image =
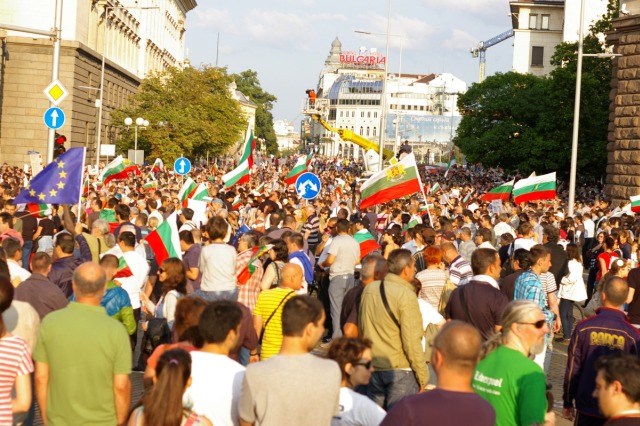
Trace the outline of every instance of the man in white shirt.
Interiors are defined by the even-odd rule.
[[[518,228],[518,237],[514,241],[512,248],[508,251],[510,255],[518,249],[523,248],[529,251],[533,246],[537,244],[533,238],[533,228],[530,222],[523,222]]]
[[[506,213],[501,213],[499,216],[499,222],[495,225],[494,230],[496,239],[499,246],[500,236],[505,233],[509,233],[516,239],[516,234],[511,226],[508,222],[510,216]]]
[[[239,424],[238,413],[238,404],[246,367],[229,358],[229,353],[237,344],[242,316],[242,312],[236,303],[228,301],[213,301],[205,308],[200,317],[199,324],[199,330],[205,342],[200,350],[191,352],[192,363],[191,374],[192,383],[185,393],[185,400],[191,401],[193,411],[208,418],[216,426],[230,426]]]
[[[22,260],[22,248],[20,243],[17,239],[9,237],[4,239],[2,242],[2,248],[4,249],[7,256],[7,263],[9,270],[11,283],[16,287],[31,276],[31,273],[26,269],[21,266]]]

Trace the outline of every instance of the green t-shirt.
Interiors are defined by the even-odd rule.
[[[113,377],[117,374],[130,374],[132,361],[130,341],[125,329],[119,322],[108,316],[103,307],[70,302],[68,307],[48,314],[41,324],[38,341],[32,357],[35,361],[48,364],[49,370],[49,382],[47,396],[47,423],[54,425],[73,425],[112,426],[117,423],[113,385]]]
[[[542,424],[547,410],[546,383],[543,371],[535,362],[529,359],[519,352],[505,346],[500,346],[479,363],[475,370],[472,385],[475,391],[492,405],[496,412],[496,426],[505,426],[528,425],[538,423]]]

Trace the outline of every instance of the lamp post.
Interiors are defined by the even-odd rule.
[[[107,29],[109,25],[109,11],[112,10],[122,9],[133,10],[144,10],[159,9],[159,7],[119,6],[104,6],[105,16],[105,22],[103,34],[103,47],[101,65],[101,71],[99,91],[99,100],[96,102],[99,110],[98,115],[98,120],[96,138],[97,136],[96,147],[96,167],[99,167],[100,157],[100,150],[102,130],[103,103],[104,95],[103,91],[105,74],[105,65],[107,45]]]
[[[571,157],[570,178],[569,189],[568,212],[568,216],[574,216],[574,210],[577,173],[577,164],[579,125],[581,90],[582,66],[582,58],[585,57],[611,58],[621,56],[621,54],[609,54],[605,53],[587,54],[583,54],[584,30],[584,20],[585,0],[581,0],[580,11],[579,34],[577,60],[576,87],[573,123],[572,142]]]
[[[134,134],[134,156],[136,161],[134,161],[137,165],[137,156],[138,128],[145,128],[149,126],[149,121],[139,117],[135,119]],[[134,121],[129,117],[125,117],[124,124],[128,127],[132,125]]]

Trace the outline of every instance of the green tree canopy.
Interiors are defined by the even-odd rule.
[[[459,97],[458,106],[463,116],[454,140],[471,162],[478,162],[491,167],[499,166],[511,171],[518,171],[527,174],[533,171],[540,173],[555,171],[561,174],[569,174],[576,84],[578,46],[576,42],[559,44],[556,48],[550,63],[557,67],[545,78],[511,72],[488,77],[483,83],[473,84],[467,92]],[[606,58],[584,57],[582,67],[578,160],[578,172],[583,175],[600,176],[605,172],[609,116],[609,99],[612,70],[611,60]],[[590,34],[584,38],[583,53],[603,53],[605,48],[596,36],[597,32],[608,28],[607,24],[616,13],[615,8],[610,8],[608,14],[592,28]]]
[[[277,154],[278,150],[277,140],[273,125],[273,117],[271,111],[273,104],[277,99],[275,96],[263,90],[260,85],[257,72],[252,70],[247,70],[232,76],[237,85],[237,89],[252,100],[257,105],[256,114],[256,129],[255,133],[256,138],[265,140],[266,150],[269,154]]]
[[[224,68],[205,67],[201,68],[172,69],[152,75],[144,79],[137,92],[130,100],[130,106],[114,111],[111,116],[111,123],[123,123],[125,117],[130,117],[135,121],[136,117],[142,117],[149,121],[149,127],[138,131],[138,149],[144,149],[146,157],[152,159],[158,157],[169,163],[181,156],[193,157],[204,156],[208,153],[214,156],[223,154],[227,148],[237,142],[246,125],[239,103],[231,97],[229,86],[232,80]],[[134,126],[123,129],[120,140],[117,144],[120,151],[134,148]]]

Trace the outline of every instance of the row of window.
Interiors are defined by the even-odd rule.
[[[377,135],[377,127],[372,127],[374,128],[360,126],[359,133],[360,136],[365,136],[370,137],[368,136],[376,137]],[[355,133],[355,129],[354,126],[351,126],[350,130]],[[345,129],[349,130],[348,126]]]
[[[529,29],[534,29],[534,30],[538,29],[542,30],[549,30],[549,26],[550,16],[549,14],[544,14],[540,15],[540,27],[538,28],[538,15],[536,14],[530,14],[529,17]]]
[[[340,111],[340,118],[352,116],[350,117],[355,117],[355,111],[350,111],[352,115],[349,115],[349,111]],[[377,118],[378,117],[378,113],[377,111],[373,111],[373,118]],[[368,110],[367,114],[367,118],[371,118],[372,116],[372,112]],[[361,111],[361,118],[365,118],[365,111]]]
[[[331,105],[380,105],[380,100],[364,99],[331,99],[330,102]]]

